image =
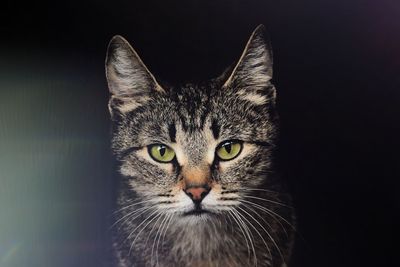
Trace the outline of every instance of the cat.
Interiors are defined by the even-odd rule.
[[[291,205],[291,199],[281,179],[274,174],[272,158],[278,132],[278,117],[275,106],[276,91],[272,82],[272,51],[269,43],[266,39],[264,27],[260,25],[252,33],[237,64],[221,76],[202,85],[188,84],[177,87],[162,86],[144,64],[136,52],[122,36],[114,36],[109,43],[106,60],[106,75],[110,94],[109,109],[113,123],[112,149],[119,164],[120,181],[115,222],[112,228],[114,232],[114,244],[117,266],[190,266],[195,267],[238,266],[286,266],[289,262],[294,232],[294,211]]]

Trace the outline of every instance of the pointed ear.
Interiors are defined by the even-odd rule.
[[[240,58],[229,77],[224,84],[223,88],[235,90],[237,94],[246,100],[259,105],[275,101],[275,89],[271,83],[272,75],[272,50],[268,40],[266,37],[264,25],[259,25],[254,31],[250,37]]]
[[[149,95],[153,92],[164,92],[164,91],[144,64],[136,52],[124,38],[120,36],[114,36],[109,43],[106,58],[106,74],[109,90],[112,95],[110,99],[109,106],[111,114],[116,110],[122,113],[128,112],[144,104],[149,99]]]

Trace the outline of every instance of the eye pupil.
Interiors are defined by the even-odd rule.
[[[160,155],[163,157],[166,151],[166,148],[165,147],[161,147],[159,150]]]
[[[230,144],[226,144],[224,147],[228,154],[230,154],[232,149],[232,145],[229,143]]]

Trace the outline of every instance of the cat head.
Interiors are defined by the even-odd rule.
[[[115,126],[112,143],[113,149],[120,162],[120,172],[133,196],[149,203],[160,212],[174,213],[184,218],[207,218],[213,214],[225,213],[240,202],[241,196],[268,180],[271,166],[271,155],[274,139],[276,135],[275,89],[271,82],[272,76],[272,53],[269,43],[265,41],[264,28],[261,24],[252,34],[234,68],[225,75],[202,85],[188,84],[174,88],[162,87],[127,41],[119,36],[115,36],[109,44],[106,61],[106,74],[111,97],[109,103],[109,109]]]

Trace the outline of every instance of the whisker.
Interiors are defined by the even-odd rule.
[[[143,201],[142,201],[131,204],[128,205],[113,212],[113,214],[115,214],[122,211],[123,210],[124,210],[131,207],[135,206],[139,204],[147,203],[148,202],[152,202],[152,200],[145,200]]]
[[[164,219],[161,215],[157,220],[154,225],[156,225],[160,218],[163,218],[161,222],[160,227],[158,227],[155,237],[154,236],[151,252],[151,261],[150,265],[153,266],[153,259],[154,247],[159,235],[160,231],[162,228],[164,222],[167,217],[168,214],[165,213],[164,215]]]
[[[241,204],[249,209],[266,223],[271,230],[272,228],[272,226],[256,211],[252,208],[252,206],[244,204],[242,201]],[[269,215],[278,223],[284,232],[287,238],[289,238],[289,236],[286,229],[282,223],[281,223],[279,219],[278,219],[272,214],[266,213]]]
[[[229,218],[232,217],[232,218],[238,226],[241,232],[243,237],[244,237],[246,243],[248,254],[248,261],[250,261],[250,254],[251,256],[250,248],[247,235],[245,233],[241,225],[238,221],[234,215],[232,211],[228,211],[228,215],[230,215]]]
[[[156,265],[157,267],[159,262],[158,259],[158,249],[161,238],[162,238],[164,229],[167,227],[167,223],[169,222],[170,217],[172,217],[172,214],[167,214],[164,219],[162,223],[162,227],[161,225],[160,230],[161,228],[160,233],[157,243],[156,248]],[[162,250],[162,247],[161,248]]]
[[[134,218],[129,218],[122,223],[123,225],[128,219],[132,219],[133,220],[138,217],[142,214],[148,210],[152,209],[154,207],[144,207],[140,208],[131,212],[130,212],[119,219],[114,223],[110,226],[110,230],[111,229],[115,226],[121,221],[128,217],[133,216],[134,216]],[[133,215],[137,214],[137,216],[135,216]]]
[[[147,239],[146,239],[144,247],[147,247],[147,243],[151,236],[151,232],[152,233],[154,229],[157,224],[157,223],[161,218],[162,217],[158,217],[158,218],[153,225],[149,233],[148,234]]]
[[[174,215],[173,216],[172,212],[169,218],[169,220],[165,229],[163,235],[162,239],[161,244],[163,244],[165,240],[165,236],[168,229],[173,219]]]
[[[251,196],[245,195],[241,197],[245,198],[249,198],[256,199],[263,201],[272,203],[282,206],[292,209],[294,208],[283,203],[267,199],[258,197]]]
[[[239,191],[260,191],[272,193],[279,194],[279,192],[271,190],[266,189],[256,188],[241,187]]]
[[[138,212],[144,209],[146,210],[146,207],[142,207],[129,213],[125,215],[121,218],[116,221],[110,228],[110,229],[115,226],[118,222],[131,215],[133,215]],[[151,202],[155,204],[169,204],[176,203],[173,201],[161,201],[157,202],[153,201],[143,201],[139,202],[134,204],[135,205],[130,205],[123,208],[124,209],[129,208],[127,207],[133,206],[140,203]],[[137,216],[132,219],[132,220],[138,217],[139,216]],[[153,207],[148,208],[151,209],[155,207]],[[143,212],[139,214],[139,215],[143,213]],[[120,210],[122,210],[121,208]]]
[[[261,210],[269,214],[273,217],[273,215],[277,216],[279,218],[289,225],[292,229],[292,230],[296,231],[295,227],[288,221],[283,217],[275,212],[265,207],[253,202],[244,200],[243,199],[239,201],[242,202],[248,203],[252,205],[260,210]]]
[[[242,202],[241,203],[242,205],[253,212],[255,214],[272,230],[273,228],[270,223],[255,210],[252,208],[253,207]],[[286,231],[286,230],[279,220],[278,220],[273,216],[269,214],[270,216],[280,224],[283,230],[286,234],[287,238],[288,236],[288,235]]]
[[[249,238],[250,244],[252,248],[254,257],[254,265],[257,266],[257,255],[255,251],[254,243],[253,241],[254,237],[252,233],[245,222],[243,221],[239,215],[237,210],[232,210],[233,214],[235,214],[237,219],[240,221],[245,229],[247,234]]]
[[[227,225],[233,225],[233,224],[232,220],[230,216],[223,216],[224,220],[225,220],[225,224]],[[233,228],[234,227],[229,227],[231,230],[232,235],[234,233]],[[227,219],[229,219],[229,224],[228,223]]]
[[[261,238],[269,253],[272,260],[272,253],[267,243],[263,237],[260,233],[249,220],[238,211],[237,211],[240,216],[245,220],[247,221],[250,226],[254,229]],[[244,210],[239,207],[238,208],[245,212]]]
[[[135,238],[131,244],[128,254],[129,256],[131,251],[131,250],[138,237],[139,237],[141,233],[154,219],[159,217],[163,214],[158,214],[149,221],[148,222],[138,233]]]
[[[285,264],[285,260],[281,251],[279,247],[272,236],[271,235],[263,226],[258,220],[253,217],[253,216],[243,209],[239,207],[237,208],[241,209],[244,212],[260,226],[269,237],[274,244],[278,251],[282,259],[284,264]],[[272,260],[272,255],[271,251],[268,246],[269,253],[270,251],[271,258]],[[244,217],[244,219],[248,221],[247,218]],[[254,229],[259,233],[258,230],[257,231],[255,227]],[[262,238],[264,242],[266,241]],[[249,221],[250,225],[253,225],[250,223]],[[261,238],[261,235],[260,236]]]
[[[156,210],[152,213],[144,220],[137,226],[134,229],[128,236],[125,240],[124,242],[129,239],[136,230],[137,229],[145,223],[148,222],[140,231],[136,236],[132,243],[131,244],[128,255],[130,255],[131,250],[136,240],[139,236],[142,231],[146,228],[149,223],[150,223],[156,218],[160,216],[160,214],[156,214],[160,211]],[[150,221],[149,219],[155,214],[155,215]]]

